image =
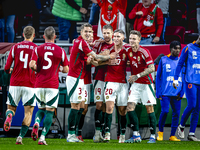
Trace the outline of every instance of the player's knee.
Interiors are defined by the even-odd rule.
[[[106,107],[106,113],[110,113],[109,114],[113,112],[113,110],[114,106],[110,105],[109,105],[107,106]]]
[[[102,110],[102,106],[103,106],[102,102],[96,102],[96,109],[101,110]]]

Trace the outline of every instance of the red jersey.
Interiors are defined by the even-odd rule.
[[[127,60],[127,56],[126,49],[122,48],[122,49],[118,54],[116,58],[118,62],[113,65],[108,65],[107,68],[107,73],[105,79],[106,82],[112,82],[123,83],[127,83],[126,78],[126,70]],[[115,52],[115,50],[113,46],[110,50],[111,50],[110,53]]]
[[[147,68],[149,67],[147,66],[154,63],[150,53],[147,49],[141,46],[140,46],[137,52],[133,52],[131,47],[128,47],[127,50],[127,56],[130,62],[131,72],[132,75],[137,75],[137,74],[142,72]],[[136,83],[147,84],[151,84],[147,76],[143,76],[145,77],[141,77],[135,81]],[[151,74],[149,74],[149,76],[151,80],[152,84],[153,82],[153,80]]]
[[[143,6],[143,3],[139,3],[135,5],[135,6],[129,14],[129,18],[135,20],[134,23],[134,30],[140,31],[143,38],[144,37],[148,37],[148,36],[153,34],[158,37],[160,37],[162,32],[163,26],[163,15],[162,11],[156,4],[152,4],[148,7],[147,8]],[[143,12],[143,16],[136,15],[136,11],[137,13],[138,11],[142,11]]]
[[[45,43],[36,48],[32,55],[32,60],[35,60],[37,63],[37,72],[35,88],[56,88],[56,90],[59,86],[59,82],[58,77],[59,69],[60,65],[65,66],[67,66],[69,63],[66,55],[65,50],[53,43]]]
[[[30,69],[29,66],[29,61],[30,63],[32,53],[37,46],[37,45],[32,42],[28,41],[23,41],[19,43],[18,43],[12,47],[7,60],[5,67],[5,72],[9,73],[11,65],[13,65],[12,64],[14,60],[14,66],[13,71],[11,75],[10,84],[12,86],[21,86],[30,87],[34,87],[35,83],[35,72]]]
[[[112,2],[108,0],[97,0],[98,4],[100,7],[100,17],[98,27],[98,37],[102,37],[103,39],[102,30],[103,26],[109,24],[113,27],[113,31],[117,29],[122,29],[125,33],[125,25],[126,23],[125,16],[127,4],[127,0],[115,0],[115,2]]]
[[[74,40],[74,42],[71,52],[70,56],[69,71],[68,76],[71,76],[77,78],[80,76],[81,79],[84,79],[85,73],[85,67],[86,65],[84,57],[86,57],[88,53],[92,52],[92,51],[89,46],[87,42],[80,36],[78,38]]]
[[[101,65],[103,66],[99,66],[95,67],[94,80],[97,80],[104,81],[105,76],[106,72],[107,65]],[[104,42],[105,43],[97,42],[96,42],[93,48],[93,51],[97,54],[98,54],[102,51],[104,50],[102,49],[109,49],[114,46],[114,43],[110,44],[108,44]]]

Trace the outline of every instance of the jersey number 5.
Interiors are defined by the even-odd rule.
[[[48,65],[47,66],[43,66],[43,69],[48,69],[52,66],[52,62],[50,58],[47,57],[49,56],[53,56],[53,53],[51,52],[45,52],[44,55],[44,61],[45,59],[48,63]]]

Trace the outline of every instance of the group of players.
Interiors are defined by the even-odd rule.
[[[130,32],[129,44],[123,43],[125,33],[119,29],[113,31],[112,26],[108,25],[104,26],[102,31],[104,39],[93,42],[93,33],[92,26],[87,23],[81,26],[81,35],[73,41],[73,45],[70,56],[70,61],[68,62],[65,51],[53,42],[56,37],[54,27],[47,27],[44,32],[45,44],[38,46],[32,43],[35,33],[34,28],[30,26],[25,27],[23,33],[25,40],[13,46],[9,54],[5,69],[7,73],[12,73],[10,81],[10,85],[7,103],[6,119],[4,125],[4,130],[7,131],[10,129],[12,118],[15,114],[16,109],[21,97],[25,110],[25,115],[19,135],[16,140],[16,144],[22,144],[22,139],[25,135],[31,122],[33,110],[37,103],[39,109],[36,114],[31,136],[33,140],[37,140],[40,121],[44,118],[43,125],[44,126],[38,143],[40,145],[47,145],[45,137],[48,132],[52,122],[54,112],[57,107],[59,94],[58,87],[58,72],[61,71],[68,74],[66,81],[68,95],[70,99],[71,109],[68,118],[68,131],[67,142],[82,142],[81,129],[83,125],[85,116],[89,102],[89,85],[92,83],[91,78],[91,64],[95,66],[94,81],[94,100],[96,104],[95,117],[95,129],[94,142],[108,142],[110,139],[110,131],[113,111],[115,102],[119,109],[120,132],[119,143],[126,143],[141,142],[141,137],[139,131],[139,124],[135,108],[137,103],[141,103],[146,106],[147,111],[149,118],[151,135],[148,143],[156,143],[156,119],[153,106],[156,102],[151,73],[155,71],[154,63],[149,51],[143,47],[139,45],[141,38],[140,32],[134,30]],[[130,125],[133,131],[133,136],[129,139],[125,141],[126,121],[126,112],[130,121]],[[130,66],[131,71],[131,75],[127,81],[131,84],[130,91],[126,79],[126,66]],[[102,136],[102,125],[105,130],[105,137]],[[11,66],[14,60],[14,66],[12,70]],[[76,128],[78,129],[76,133]]]

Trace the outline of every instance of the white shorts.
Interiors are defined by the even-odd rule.
[[[129,93],[128,102],[133,102],[137,104],[138,103],[142,103],[144,105],[152,105],[156,104],[156,100],[154,95],[155,95],[153,84],[144,84],[134,83],[133,85],[132,83]]]
[[[66,80],[67,92],[70,99],[70,103],[79,103],[83,101],[84,100],[85,100],[84,82],[84,81],[85,80],[76,78],[69,76],[68,75]]]
[[[128,84],[126,83],[120,83],[112,82],[108,82],[106,86],[105,92],[104,94],[105,102],[110,101],[116,102],[114,101],[116,101],[117,106],[127,106],[128,92]]]
[[[91,93],[90,86],[92,84],[86,84],[85,83],[84,88],[85,94],[84,92],[85,100],[84,98],[85,104],[90,104],[90,94],[91,96],[90,91]]]
[[[36,106],[35,93],[35,89],[33,88],[21,86],[10,86],[9,89],[9,91],[7,100],[6,104],[13,106],[18,106],[18,104],[21,98],[22,98],[22,104],[25,106]]]
[[[104,102],[104,96],[105,82],[98,80],[94,80],[94,85],[93,83],[94,87],[94,103],[99,102]]]
[[[35,91],[36,96],[36,100],[37,102],[38,108],[57,108],[59,96],[59,91],[58,89],[50,88],[36,88],[36,93]]]

